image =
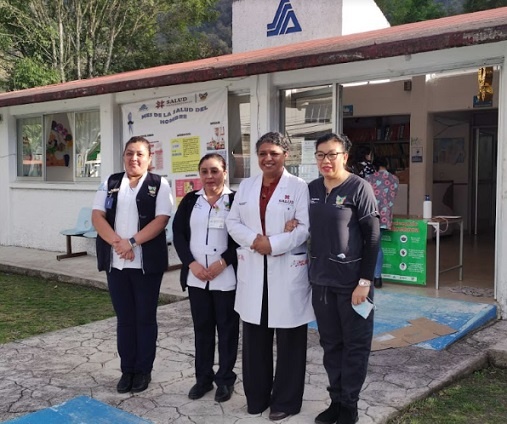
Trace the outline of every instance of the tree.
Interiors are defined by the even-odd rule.
[[[191,0],[184,2],[174,2],[167,13],[161,18],[159,38],[159,42],[160,46],[164,52],[164,63],[173,63],[186,61],[215,56],[224,53],[216,49],[209,35],[205,30],[206,24],[215,23],[217,19],[220,15],[219,10],[215,8],[217,0]]]
[[[0,43],[4,68],[10,76],[7,85],[10,90],[29,87],[33,84],[45,84],[92,77],[158,65],[170,59],[174,61],[189,60],[207,52],[199,52],[200,34],[192,35],[189,29],[190,25],[198,25],[216,16],[216,12],[210,12],[217,0],[8,0],[0,0]],[[166,53],[163,34],[168,31],[173,37],[166,40],[165,46],[173,47],[173,39],[179,43],[174,56]],[[59,81],[53,81],[56,74]]]
[[[507,0],[465,0],[463,8],[466,13],[497,8],[499,7],[503,7],[507,6]]]
[[[384,14],[391,25],[397,25],[422,21],[432,19],[440,18],[446,15],[445,11],[441,4],[437,3],[433,0],[375,0],[378,6]]]

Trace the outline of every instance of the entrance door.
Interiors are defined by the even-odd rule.
[[[474,129],[473,146],[472,199],[472,230],[474,235],[480,234],[491,233],[495,226],[496,206],[496,185],[497,163],[497,128],[491,128],[479,127]]]

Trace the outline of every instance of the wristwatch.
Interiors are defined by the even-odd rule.
[[[358,285],[362,287],[370,287],[371,285],[371,281],[364,279],[360,278],[362,279],[359,279]]]
[[[129,239],[129,242],[132,248],[134,248],[138,246],[134,237],[133,237]]]

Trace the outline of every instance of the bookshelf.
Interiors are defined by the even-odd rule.
[[[392,116],[364,117],[354,117],[344,118],[343,123],[343,132],[349,137],[352,142],[351,158],[355,158],[355,153],[358,147],[365,144],[369,144],[376,156],[385,156],[389,162],[389,170],[399,176],[401,182],[403,175],[408,177],[409,159],[410,133],[410,115],[394,115]]]

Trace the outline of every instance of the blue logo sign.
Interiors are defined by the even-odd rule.
[[[267,25],[267,35],[268,37],[292,33],[297,32],[301,32],[302,30],[295,13],[289,0],[280,0],[279,5],[272,23]]]

